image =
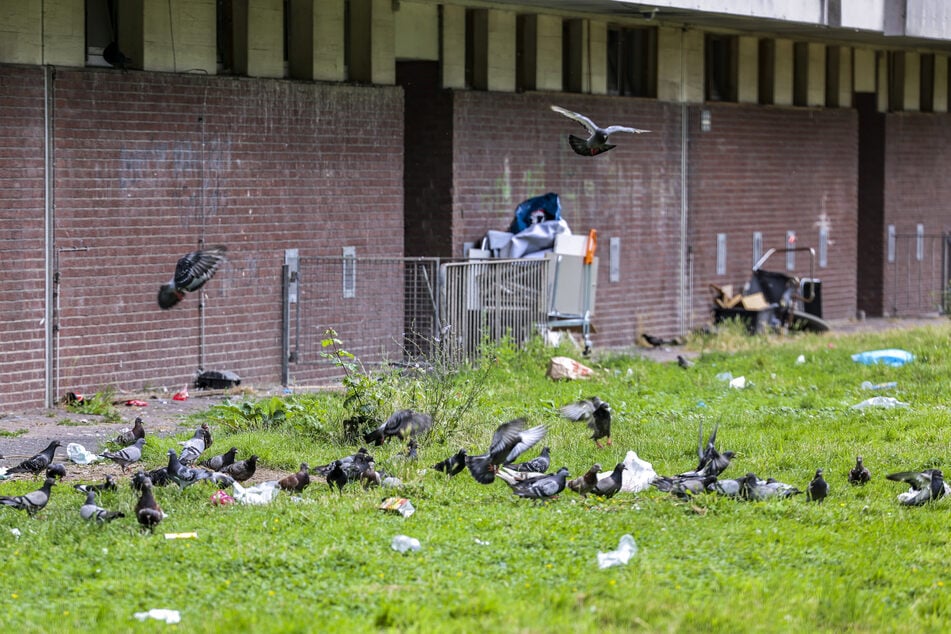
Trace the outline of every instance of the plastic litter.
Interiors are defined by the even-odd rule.
[[[0,480],[8,479],[10,477],[7,473],[7,468],[4,468],[0,467]],[[1,459],[3,457],[1,456],[0,456]]]
[[[172,399],[176,401],[186,401],[189,396],[187,383],[181,390],[173,395]]]
[[[907,407],[909,403],[902,402],[897,399],[892,397],[875,396],[850,407],[853,409],[864,409],[874,407],[888,408]]]
[[[622,473],[622,481],[621,492],[636,493],[650,488],[650,483],[657,477],[657,473],[653,468],[651,463],[639,458],[635,452],[631,450],[627,452],[623,462],[626,468]],[[612,470],[599,472],[598,476],[598,480],[611,476]]]
[[[733,380],[733,376],[731,372],[726,371],[719,373],[714,377],[719,381],[724,382],[729,382]]]
[[[197,532],[187,532],[183,533],[165,533],[164,536],[166,540],[187,539],[197,539],[198,537]]]
[[[410,551],[420,551],[421,545],[418,539],[412,538],[405,535],[397,535],[393,537],[391,544],[391,548],[396,551],[402,553]]]
[[[729,382],[729,387],[735,389],[743,389],[747,386],[747,382],[745,376],[742,376],[731,379]]]
[[[102,459],[102,457],[87,450],[83,445],[76,443],[69,443],[66,449],[68,458],[74,463],[83,465],[92,463]]]
[[[592,376],[594,371],[590,368],[568,357],[559,357],[551,357],[546,375],[551,379],[556,380],[566,379],[570,380],[586,378]]]
[[[218,490],[210,496],[210,501],[212,505],[219,506],[225,506],[234,504],[236,499],[223,490]]]
[[[626,565],[629,561],[637,552],[637,546],[633,537],[629,534],[625,534],[620,539],[617,550],[606,552],[597,552],[598,567],[602,569],[614,566]]]
[[[886,365],[896,367],[902,366],[914,360],[914,355],[907,351],[899,349],[883,349],[881,350],[868,351],[852,355],[852,360],[856,362],[868,365],[872,365],[880,363]]]
[[[268,481],[246,488],[236,482],[232,485],[233,495],[234,499],[239,503],[244,504],[259,505],[268,504],[276,497],[280,490],[277,481]]]
[[[398,478],[393,476],[388,476],[381,481],[381,486],[385,488],[397,488],[403,485],[403,481]]]
[[[202,372],[194,381],[194,387],[197,389],[225,389],[239,385],[241,381],[240,377],[235,373],[230,371],[221,371],[211,370]],[[285,388],[284,392],[289,393],[293,392],[289,388]]]
[[[796,365],[801,365],[805,363],[806,359],[804,355],[800,354],[797,358],[795,362]]]
[[[865,390],[877,390],[892,389],[897,387],[897,382],[889,382],[878,384],[874,384],[869,381],[863,381],[860,385],[861,388]]]
[[[11,527],[10,532],[14,537],[18,539],[21,535],[21,531],[17,528],[12,528]]]
[[[136,399],[132,399],[125,401],[124,405],[131,407],[145,407],[149,404],[144,401]]]
[[[146,612],[138,612],[134,613],[134,617],[140,621],[144,621],[150,618],[153,619],[163,621],[167,624],[178,624],[181,620],[180,612],[178,610],[164,609],[152,609]]]
[[[407,498],[393,497],[385,498],[379,507],[382,510],[392,512],[396,512],[400,514],[404,517],[409,517],[415,512],[415,508]]]

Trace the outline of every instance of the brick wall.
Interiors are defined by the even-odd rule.
[[[771,247],[783,248],[787,231],[796,231],[798,246],[818,248],[819,226],[829,229],[828,266],[814,271],[822,283],[823,318],[838,319],[853,317],[856,305],[857,165],[857,116],[854,110],[757,107],[732,104],[709,104],[704,107],[711,112],[711,131],[700,133],[700,107],[691,108],[689,170],[690,237],[695,275],[695,314],[700,317],[710,304],[709,284],[733,284],[736,289],[749,279],[753,258],[753,231],[762,231],[764,252]],[[727,233],[727,274],[716,275],[716,233]],[[767,270],[786,272],[785,256],[776,253],[763,268]],[[808,254],[797,253],[795,274],[801,277],[808,275]]]
[[[233,369],[248,383],[274,384],[280,380],[280,279],[284,248],[299,248],[302,255],[340,255],[342,245],[355,245],[358,255],[402,255],[402,91],[398,88],[368,88],[246,79],[85,70],[57,72],[55,87],[55,159],[56,237],[60,270],[58,395],[69,389],[93,391],[110,384],[125,390],[160,384],[175,388],[188,382],[201,361],[206,369]],[[229,245],[229,261],[208,286],[202,336],[197,297],[190,296],[176,309],[161,312],[155,303],[158,286],[172,276],[176,259],[201,242]],[[35,122],[18,133],[36,147],[23,153],[34,162],[42,157],[42,72],[35,72],[22,93],[30,99],[0,97],[0,111],[7,112],[22,100]],[[42,210],[42,163],[10,186],[31,188],[30,205]],[[42,302],[36,297],[17,309],[32,325],[42,316]],[[30,263],[42,266],[42,242],[28,250]],[[41,405],[41,392],[9,399]],[[18,78],[18,72],[3,68],[4,81]],[[29,235],[42,234],[42,215]],[[21,289],[34,285],[31,280],[16,280]]]
[[[44,399],[45,284],[44,243],[44,125],[44,69],[11,67],[0,72],[0,298],[0,406],[5,407],[19,402]]]

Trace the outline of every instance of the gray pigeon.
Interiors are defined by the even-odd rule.
[[[567,485],[571,490],[575,491],[584,497],[586,497],[588,493],[592,491],[597,484],[598,480],[597,474],[601,471],[601,464],[595,463],[585,474],[568,482]]]
[[[142,449],[146,441],[146,438],[139,438],[134,444],[115,452],[105,451],[102,455],[106,458],[110,459],[121,467],[124,473],[129,465],[139,461],[142,456]]]
[[[677,355],[678,366],[684,369],[688,369],[694,365],[694,363],[688,359],[683,355]]]
[[[768,479],[764,481],[757,478],[755,474],[751,473],[747,473],[744,477],[737,480],[739,484],[739,498],[746,500],[755,501],[764,500],[776,497],[784,498],[794,496],[803,492],[791,485],[779,482],[772,479]]]
[[[888,480],[905,482],[910,485],[909,491],[899,494],[898,499],[901,504],[911,506],[920,506],[939,499],[951,493],[951,487],[943,480],[943,472],[939,469],[932,468],[919,472],[902,472],[885,475]]]
[[[524,430],[525,419],[519,418],[500,425],[494,433],[488,452],[482,455],[466,457],[466,464],[471,474],[476,481],[482,484],[491,484],[494,480],[500,466],[513,461],[520,455],[541,440],[547,432],[547,428],[543,425]]]
[[[811,501],[822,502],[828,494],[828,484],[823,477],[823,469],[820,468],[816,470],[814,478],[810,481],[806,491],[807,500]]]
[[[25,510],[30,517],[34,517],[36,513],[43,509],[47,504],[49,500],[51,491],[51,487],[55,485],[55,479],[47,477],[40,489],[31,492],[20,496],[0,496],[0,504],[21,510]]]
[[[454,476],[464,470],[466,466],[467,451],[463,448],[451,456],[433,465],[433,469],[444,472],[450,477]]]
[[[62,463],[54,463],[49,465],[46,471],[46,477],[52,477],[60,479],[64,478],[67,475],[65,467]]]
[[[77,485],[76,489],[87,496],[84,503],[80,508],[80,514],[83,519],[89,521],[95,519],[97,523],[106,523],[125,516],[122,512],[109,511],[95,503],[96,491],[87,488],[83,485]]]
[[[651,481],[651,485],[661,491],[670,493],[678,497],[685,499],[707,492],[708,485],[713,484],[716,480],[716,476],[684,475],[672,476],[674,477],[658,476]]]
[[[205,467],[214,471],[219,471],[223,468],[233,464],[235,460],[237,449],[236,447],[231,447],[227,452],[215,456],[207,460],[201,462],[200,465]]]
[[[524,480],[516,481],[510,485],[513,493],[520,497],[534,499],[547,499],[559,494],[566,488],[566,480],[569,473],[567,467],[561,467],[555,474],[540,476]]]
[[[57,448],[62,446],[58,440],[54,440],[41,452],[7,470],[7,474],[25,473],[28,472],[36,476],[45,470],[52,461],[54,455]]]
[[[870,481],[871,477],[869,469],[864,465],[862,456],[857,456],[856,461],[856,465],[850,470],[848,478],[851,485],[863,485]]]
[[[703,441],[702,421],[699,426],[698,449],[699,462],[695,470],[679,474],[682,477],[696,477],[705,478],[711,476],[717,477],[729,466],[732,459],[735,455],[733,451],[725,451],[721,454],[715,447],[718,424],[717,422],[705,446]]]
[[[559,409],[562,416],[571,420],[586,422],[593,433],[591,438],[599,449],[603,448],[599,439],[607,437],[606,444],[611,445],[611,433],[612,411],[609,404],[596,397],[590,397],[564,406]]]
[[[539,455],[535,458],[524,462],[507,464],[505,466],[510,469],[519,472],[546,473],[550,466],[550,450],[547,446],[542,449]]]
[[[173,278],[166,284],[161,286],[158,295],[158,303],[161,309],[170,309],[179,303],[185,296],[185,292],[193,292],[201,288],[206,282],[212,278],[217,270],[226,260],[227,247],[220,245],[188,253],[178,260]]]
[[[177,455],[174,449],[169,449],[168,454],[169,458],[166,470],[168,477],[182,489],[203,480],[212,480],[213,472],[199,468],[193,468],[183,465]]]
[[[430,415],[413,411],[408,408],[394,413],[381,425],[376,429],[363,435],[364,441],[380,446],[393,437],[404,439],[427,432],[432,427],[433,421]]]
[[[187,466],[193,464],[205,450],[207,445],[206,441],[207,435],[207,424],[204,424],[194,431],[193,437],[185,441],[180,442],[182,448],[179,456],[179,460],[182,464]]]
[[[589,136],[586,140],[573,135],[569,135],[569,143],[571,147],[577,154],[585,156],[594,156],[609,151],[616,146],[608,143],[609,137],[613,134],[620,132],[639,134],[650,131],[631,127],[615,125],[602,129],[586,116],[551,104],[551,109],[577,122],[587,129]]]
[[[708,491],[714,492],[730,497],[739,497],[740,493],[740,481],[735,479],[719,479],[707,486]]]
[[[592,492],[596,495],[607,498],[613,497],[616,493],[620,491],[622,484],[622,473],[626,468],[623,462],[619,462],[609,476],[599,479]]]

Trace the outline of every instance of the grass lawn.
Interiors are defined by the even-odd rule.
[[[918,508],[903,508],[895,498],[907,486],[883,478],[889,472],[948,466],[951,432],[948,398],[951,373],[951,326],[871,335],[749,338],[736,334],[688,341],[688,348],[703,352],[690,369],[607,352],[592,362],[597,376],[587,381],[553,383],[544,377],[551,350],[499,350],[487,366],[444,379],[440,398],[475,400],[458,418],[440,420],[411,465],[397,459],[398,442],[373,450],[378,466],[399,475],[417,512],[408,518],[377,510],[387,491],[351,486],[339,494],[317,481],[296,501],[285,493],[268,506],[213,507],[211,486],[156,488],[156,497],[168,515],[152,535],[141,532],[131,512],[136,498],[125,480],[117,493],[103,494],[102,505],[131,515],[101,527],[78,518],[82,496],[65,485],[54,489],[50,504],[33,521],[17,510],[0,508],[0,630],[7,632],[71,631],[304,632],[338,631],[663,632],[951,632],[951,547],[948,537],[951,498]],[[428,467],[464,446],[483,453],[497,424],[519,416],[548,425],[553,469],[565,464],[575,477],[597,461],[608,471],[631,449],[665,475],[695,467],[697,429],[719,423],[718,446],[737,453],[724,478],[752,472],[804,488],[817,468],[824,468],[831,494],[821,505],[803,499],[744,502],[709,494],[684,502],[654,489],[602,499],[565,492],[547,504],[517,499],[502,481],[480,486],[465,472],[451,480]],[[291,397],[286,415],[250,430],[210,416],[216,440],[212,453],[235,444],[244,455],[256,452],[267,467],[294,471],[302,460],[316,466],[353,452],[357,445],[340,442],[344,395],[338,393]],[[559,418],[554,407],[591,394],[607,400],[614,410],[613,446],[598,451],[584,425]],[[895,346],[915,353],[916,361],[903,367],[866,366],[851,361],[852,353]],[[615,549],[624,533],[634,536],[639,550],[626,566],[598,569],[596,554]],[[436,389],[409,379],[394,392],[392,408],[426,405]],[[182,623],[138,622],[132,614],[154,608],[179,609]],[[860,453],[873,474],[867,487],[851,487],[845,477]],[[152,439],[144,462],[153,468],[181,438]],[[850,406],[877,395],[897,397],[907,408],[857,410]],[[397,533],[418,538],[420,551],[398,554],[389,545]],[[38,481],[0,482],[0,495],[20,494],[38,487]],[[746,376],[746,389],[731,389],[716,375]],[[864,390],[861,383],[897,382],[897,387],[881,392]],[[166,540],[163,534],[195,531],[198,539]]]

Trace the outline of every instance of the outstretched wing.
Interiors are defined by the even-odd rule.
[[[636,134],[647,133],[651,130],[640,129],[631,127],[614,125],[615,126],[610,126],[604,129],[604,133],[608,136],[615,133],[620,132],[632,133]]]
[[[551,104],[551,109],[555,112],[559,113],[577,122],[583,126],[588,130],[589,134],[593,134],[598,129],[596,124],[589,118],[581,114]]]
[[[189,253],[179,259],[177,264],[174,283],[176,288],[190,292],[198,289],[214,275],[217,269],[226,259],[225,254],[227,250],[225,246],[221,245]]]

